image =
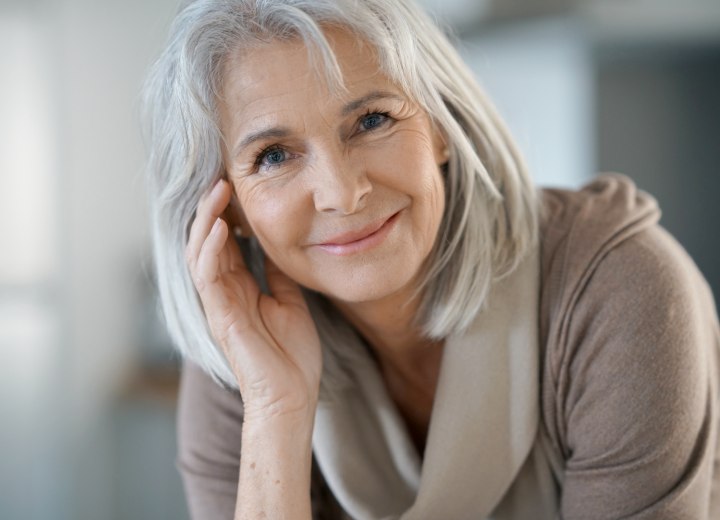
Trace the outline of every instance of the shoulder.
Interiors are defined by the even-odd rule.
[[[660,221],[660,212],[656,200],[648,194],[638,189],[629,178],[619,174],[606,174],[598,177],[579,190],[545,189],[541,190],[541,228],[540,226],[543,290],[555,300],[570,286],[587,277],[605,253],[639,232],[652,226]]]
[[[543,422],[555,448],[565,461],[564,510],[571,517],[588,507],[614,518],[655,505],[667,516],[667,511],[688,512],[707,502],[707,485],[710,479],[717,410],[717,354],[720,342],[717,316],[711,291],[695,264],[676,240],[658,224],[660,213],[653,198],[637,189],[627,177],[604,177],[579,192],[545,191],[545,201],[551,207],[544,220],[540,322],[544,361],[542,385]],[[672,494],[679,484],[688,486],[684,498]]]
[[[546,361],[550,363],[551,375],[557,376],[558,364],[563,356],[568,323],[581,294],[600,263],[611,250],[617,254],[618,247],[632,237],[656,225],[660,217],[660,211],[654,198],[638,190],[632,181],[623,175],[601,175],[580,190],[543,189],[541,193],[541,226],[540,231],[541,267],[540,332],[542,343],[546,348]]]
[[[570,353],[570,335],[581,327],[599,323],[600,318],[608,321],[602,324],[606,333],[645,334],[650,332],[637,329],[639,325],[656,325],[656,331],[671,324],[679,326],[678,334],[684,329],[679,322],[693,313],[708,315],[706,321],[713,321],[706,308],[714,309],[712,294],[708,285],[692,260],[679,243],[659,225],[660,211],[654,198],[636,187],[630,179],[618,174],[601,176],[580,190],[543,190],[544,214],[541,230],[541,332],[554,373],[560,369],[559,364]]]
[[[562,291],[563,303],[551,319],[559,325],[546,343],[546,358],[558,393],[562,396],[566,414],[588,398],[599,399],[604,391],[603,401],[610,404],[613,391],[618,398],[616,409],[608,408],[608,413],[626,412],[635,403],[648,417],[658,412],[666,415],[653,417],[667,428],[678,428],[683,422],[672,423],[687,410],[667,408],[677,403],[705,407],[704,397],[696,400],[708,383],[707,368],[712,364],[717,346],[717,321],[710,289],[695,265],[679,244],[659,225],[653,224],[635,233],[597,255],[581,276],[573,279]],[[573,445],[573,432],[568,432],[566,443]],[[655,404],[654,411],[643,409]],[[609,414],[605,419],[617,419]],[[586,432],[574,432],[581,437]]]

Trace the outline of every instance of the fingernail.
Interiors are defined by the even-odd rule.
[[[211,231],[214,233],[219,231],[221,219],[219,218],[217,218],[215,222]]]

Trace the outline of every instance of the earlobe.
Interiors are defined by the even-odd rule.
[[[230,203],[225,212],[225,216],[227,220],[229,227],[233,232],[234,235],[239,238],[248,238],[252,236],[252,231],[246,219],[235,193],[232,193]]]
[[[437,165],[445,165],[449,161],[450,155],[450,151],[447,138],[442,129],[435,125],[433,133],[434,147]]]
[[[440,158],[441,156],[441,164],[443,164],[447,163],[450,157],[450,153],[449,148],[448,146],[444,146],[441,151]]]

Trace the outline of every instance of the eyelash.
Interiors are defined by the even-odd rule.
[[[392,119],[389,112],[387,111],[368,109],[358,119],[357,125],[359,126],[364,119],[372,115],[377,115],[386,118],[376,126],[372,128],[359,132],[362,133],[366,133],[371,132],[381,127],[390,120]],[[263,166],[263,161],[266,157],[266,156],[275,151],[285,151],[281,145],[277,144],[272,144],[260,150],[256,155],[254,163],[255,169],[258,169]],[[266,168],[272,168],[281,166],[281,162],[277,164],[265,165]]]
[[[285,151],[280,145],[276,144],[271,145],[266,147],[260,150],[256,155],[255,159],[254,164],[256,168],[263,166],[262,162],[266,156],[275,151]],[[268,165],[268,167],[273,167],[278,165]]]
[[[377,115],[381,116],[385,118],[379,125],[371,129],[364,130],[368,132],[380,127],[385,123],[391,119],[389,111],[386,111],[369,109],[361,115],[358,120],[358,126],[366,117],[373,115]]]

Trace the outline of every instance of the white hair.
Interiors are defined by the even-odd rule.
[[[446,139],[450,153],[448,164],[444,168],[446,209],[421,288],[421,308],[416,320],[429,338],[439,339],[463,331],[486,304],[491,285],[514,270],[538,238],[538,198],[522,158],[500,117],[442,31],[410,0],[197,0],[183,7],[172,26],[169,43],[152,70],[145,88],[145,103],[149,134],[148,178],[156,275],[164,318],[172,338],[179,351],[227,386],[238,387],[224,356],[212,338],[183,255],[200,195],[225,173],[217,102],[222,90],[224,61],[232,51],[276,39],[300,38],[320,62],[330,85],[342,87],[342,75],[322,27],[340,26],[375,48],[382,71],[426,111]],[[324,386],[342,381],[342,365],[350,360],[361,339],[322,296],[305,291],[324,346]],[[259,280],[262,252],[257,243],[242,245]]]

